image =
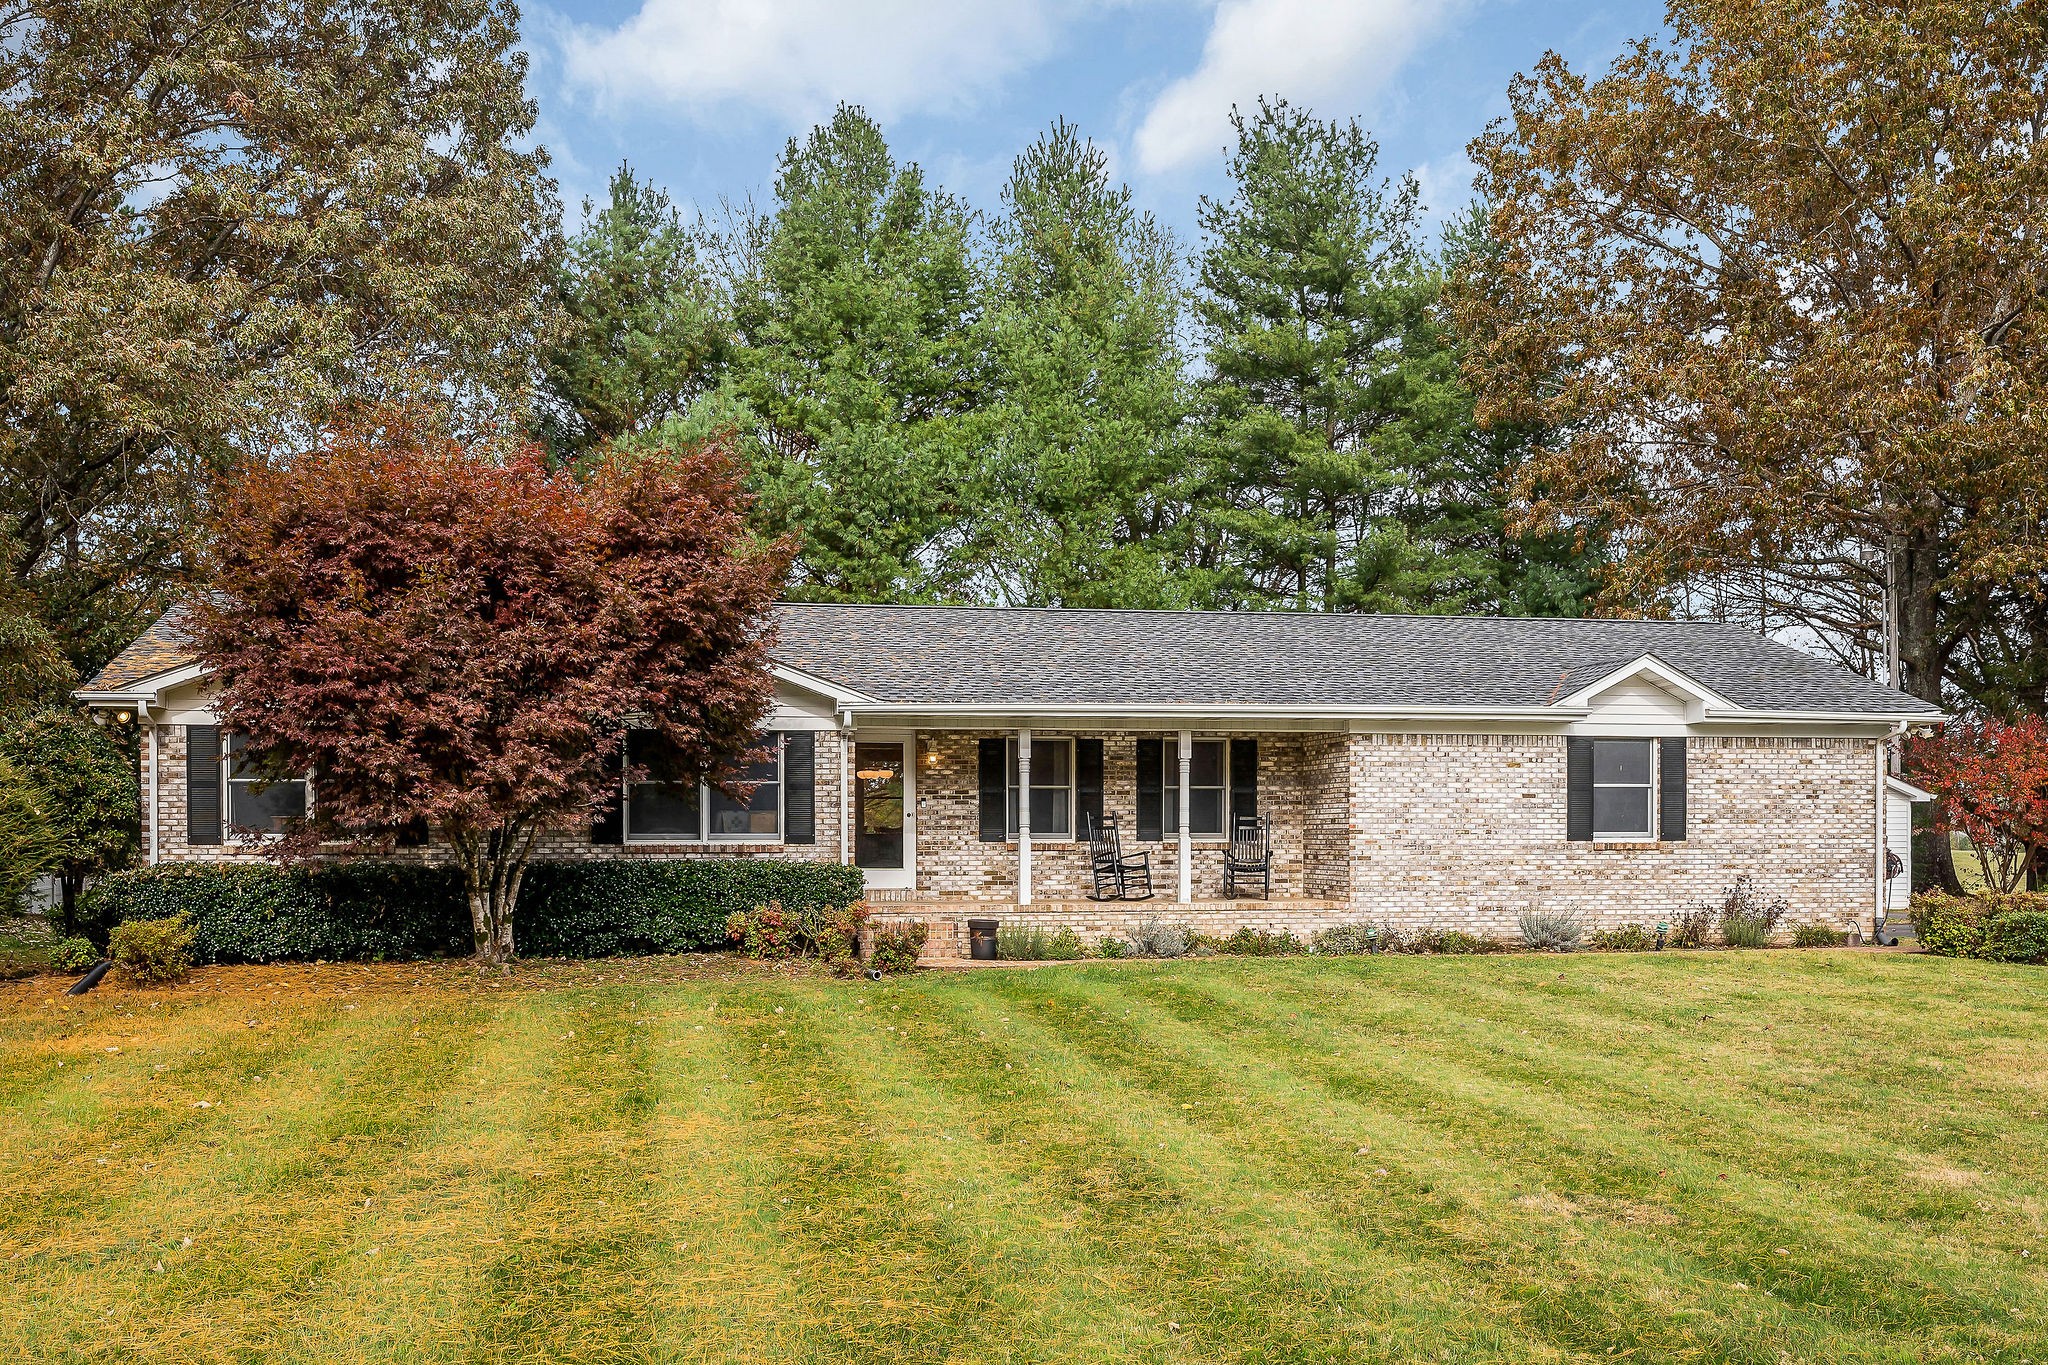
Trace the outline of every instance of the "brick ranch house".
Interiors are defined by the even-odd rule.
[[[933,923],[935,951],[959,952],[970,916],[1112,934],[1155,916],[1221,934],[1242,926],[1295,931],[1366,921],[1513,937],[1524,910],[1576,910],[1592,924],[1655,923],[1718,895],[1740,873],[1792,903],[1788,924],[1816,920],[1869,933],[1880,910],[1901,904],[1908,884],[1905,803],[1924,796],[1887,775],[1886,738],[1941,714],[1914,698],[1732,625],[1690,622],[786,604],[776,610],[774,758],[746,774],[761,785],[744,805],[700,783],[622,782],[619,803],[590,826],[545,835],[541,856],[819,858],[859,864],[879,912]],[[259,786],[243,777],[174,610],[79,691],[87,705],[138,716],[149,862],[261,857],[263,830],[305,809],[306,783]],[[1150,901],[1096,901],[1085,829],[1114,816],[1128,853],[1148,853],[1158,894]],[[1222,865],[1235,819],[1267,816],[1273,853],[1270,899],[1225,899]]]

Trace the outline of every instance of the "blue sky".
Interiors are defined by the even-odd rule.
[[[686,205],[714,210],[721,196],[769,198],[778,150],[844,100],[864,105],[886,128],[893,150],[981,208],[994,209],[1012,157],[1057,116],[1064,115],[1106,148],[1141,205],[1194,242],[1197,198],[1222,190],[1228,108],[1278,93],[1327,117],[1359,117],[1381,142],[1383,169],[1418,172],[1433,217],[1453,211],[1470,196],[1465,144],[1504,110],[1507,82],[1553,48],[1582,70],[1603,68],[1631,38],[1662,28],[1658,0],[889,0],[559,0],[527,7],[525,29],[540,123],[573,225],[583,196],[601,194],[610,171],[624,158]]]

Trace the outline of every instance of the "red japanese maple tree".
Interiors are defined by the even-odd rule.
[[[582,825],[617,791],[626,724],[653,726],[693,770],[729,774],[748,756],[772,699],[767,613],[781,581],[787,553],[750,537],[737,467],[722,449],[610,458],[582,471],[550,470],[533,450],[492,450],[440,436],[416,414],[396,412],[329,432],[314,453],[255,465],[224,493],[211,550],[211,591],[192,611],[199,654],[214,670],[221,724],[245,737],[246,756],[271,776],[311,774],[311,814],[298,841],[388,842],[408,829],[431,828],[451,847],[465,878],[479,960],[503,963],[514,954],[513,919],[527,862],[542,830]]]
[[[1992,718],[1947,724],[1934,734],[1908,741],[1907,756],[1913,778],[1940,799],[1935,826],[1940,832],[1962,829],[1980,854],[1991,889],[2007,893],[2021,888],[2031,869],[2038,878],[2044,851],[2048,851],[2048,720],[2030,715],[2011,725]]]

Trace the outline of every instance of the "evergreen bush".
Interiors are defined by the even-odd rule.
[[[474,943],[459,873],[450,866],[391,860],[355,860],[290,869],[267,863],[162,865],[110,874],[96,882],[81,904],[81,918],[105,932],[126,921],[186,914],[195,929],[194,956],[198,962],[263,962],[283,960],[395,960],[468,955]],[[609,858],[539,862],[528,868],[514,930],[516,948],[526,956],[594,957],[684,952],[725,947],[727,917],[776,901],[795,913],[852,905],[862,893],[860,870],[842,865],[760,858],[664,860]]]

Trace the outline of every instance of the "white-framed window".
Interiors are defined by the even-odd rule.
[[[282,833],[288,821],[305,817],[308,807],[308,784],[305,779],[267,780],[257,774],[242,756],[246,741],[240,734],[223,733],[221,740],[223,769],[224,823],[230,830],[268,835]]]
[[[1655,741],[1650,739],[1598,739],[1593,741],[1593,831],[1595,840],[1649,840],[1655,836]]]
[[[705,781],[664,771],[660,754],[653,752],[652,731],[628,731],[628,765],[644,768],[647,780],[628,783],[624,804],[624,838],[629,842],[778,842],[782,837],[782,733],[771,733],[772,753],[766,760],[744,766],[734,781],[755,784],[751,798],[737,801]]]
[[[1190,835],[1195,838],[1223,838],[1228,836],[1228,743],[1224,740],[1195,739],[1191,742],[1189,784]],[[1164,744],[1163,803],[1163,832],[1166,837],[1179,836],[1178,807],[1178,743]]]
[[[1071,838],[1073,830],[1073,740],[1065,738],[1032,739],[1030,807],[1033,837]],[[1007,740],[1007,775],[1006,810],[1007,834],[1012,838],[1019,836],[1019,769],[1017,740]]]

